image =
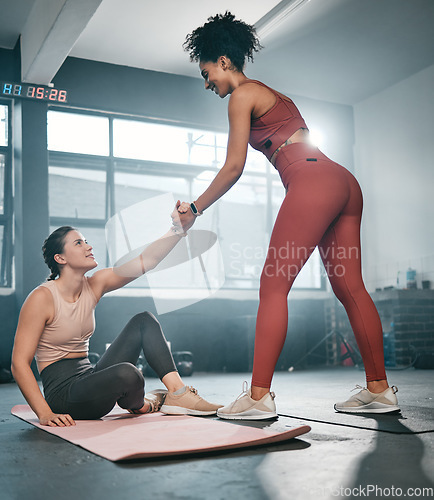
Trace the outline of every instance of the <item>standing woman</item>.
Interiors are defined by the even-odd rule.
[[[257,318],[252,384],[235,402],[217,411],[220,417],[230,419],[266,419],[277,415],[273,394],[270,390],[274,369],[286,337],[288,317],[287,296],[296,277],[317,245],[334,292],[345,308],[352,326],[363,360],[366,373],[367,387],[347,401],[334,405],[338,412],[386,412],[398,410],[396,388],[388,386],[385,372],[381,322],[373,302],[366,290],[361,276],[360,229],[362,210],[362,193],[356,180],[350,172],[327,157],[309,142],[308,128],[292,100],[258,81],[249,79],[243,72],[246,59],[253,60],[253,54],[261,48],[253,27],[235,18],[230,12],[209,18],[207,22],[187,36],[184,46],[192,61],[198,62],[206,87],[222,98],[230,95],[228,110],[230,130],[225,163],[208,188],[191,204],[184,202],[178,209],[182,226],[187,230],[194,222],[195,218],[215,202],[235,184],[242,174],[246,158],[248,144],[263,153],[278,171],[287,192],[274,225],[266,260],[260,280],[260,300]],[[281,248],[292,249],[287,252],[278,252]]]
[[[159,323],[151,313],[145,312],[133,317],[93,368],[88,357],[89,340],[95,329],[94,308],[105,293],[120,288],[155,266],[171,251],[183,235],[175,226],[164,236],[150,245],[135,259],[115,270],[111,268],[99,270],[89,278],[84,275],[97,266],[91,247],[80,232],[67,225],[55,230],[45,241],[43,247],[44,260],[52,272],[48,280],[30,293],[21,310],[12,355],[12,373],[21,391],[42,425],[61,426],[75,425],[74,419],[98,419],[110,412],[116,403],[132,413],[145,413],[158,411],[165,400],[161,409],[164,413],[175,414],[205,415],[214,414],[219,407],[202,399],[193,388],[185,386],[178,373]],[[147,360],[169,391],[155,391],[145,397],[143,375],[135,366],[142,350]],[[43,396],[31,369],[31,363],[35,355],[44,390]]]

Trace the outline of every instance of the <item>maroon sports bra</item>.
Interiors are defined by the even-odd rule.
[[[300,128],[307,128],[306,124],[299,111],[292,100],[257,80],[248,80],[244,83],[254,82],[270,90],[276,97],[276,101],[272,108],[260,117],[251,120],[251,125],[249,143],[253,148],[262,152],[269,160],[275,151],[290,137]]]

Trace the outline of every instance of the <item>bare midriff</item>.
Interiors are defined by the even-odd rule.
[[[275,160],[279,151],[284,147],[290,144],[297,143],[309,143],[309,130],[306,128],[300,128],[293,134],[282,144],[278,147],[271,157],[270,160],[273,165],[275,165]]]
[[[309,130],[305,128],[299,128],[289,139],[292,143],[299,142],[309,142]]]
[[[74,353],[70,353],[63,357],[53,361],[43,362],[38,363],[38,368],[39,374],[44,369],[50,365],[58,361],[66,359],[82,358],[87,357],[88,353],[86,352],[72,352]]]

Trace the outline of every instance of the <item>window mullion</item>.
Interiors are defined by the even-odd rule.
[[[109,118],[109,159],[107,164],[106,183],[106,223],[109,218],[115,216],[115,179],[114,142],[113,122],[113,118],[111,115]],[[105,252],[106,265],[110,265],[109,260],[108,246],[106,244],[106,254]]]
[[[3,230],[2,253],[1,263],[0,286],[12,286],[12,251],[13,247],[12,226],[12,203],[13,201],[12,188],[12,107],[11,102],[7,102],[8,118],[7,128],[8,134],[7,146],[3,149],[2,153],[5,159],[4,176],[4,188],[3,195],[4,199],[3,218]]]

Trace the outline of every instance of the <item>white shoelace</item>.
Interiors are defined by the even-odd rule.
[[[352,392],[358,389],[363,390],[367,389],[365,388],[367,387],[363,387],[358,384],[356,384],[356,386],[349,392]]]
[[[238,401],[240,399],[246,395],[249,396],[248,391],[249,391],[248,387],[248,383],[247,381],[243,381],[242,391],[241,393],[235,400],[231,405],[231,410]]]
[[[231,405],[231,410],[234,406],[242,397],[247,396],[251,399],[253,399],[249,393],[249,388],[248,383],[247,381],[243,381],[243,384],[242,391],[239,395]],[[270,395],[273,400],[275,399],[275,393],[270,391]]]
[[[248,383],[247,381],[243,381],[242,391],[241,393],[236,399],[234,403],[244,396],[245,395],[249,396],[248,395],[249,389]]]

